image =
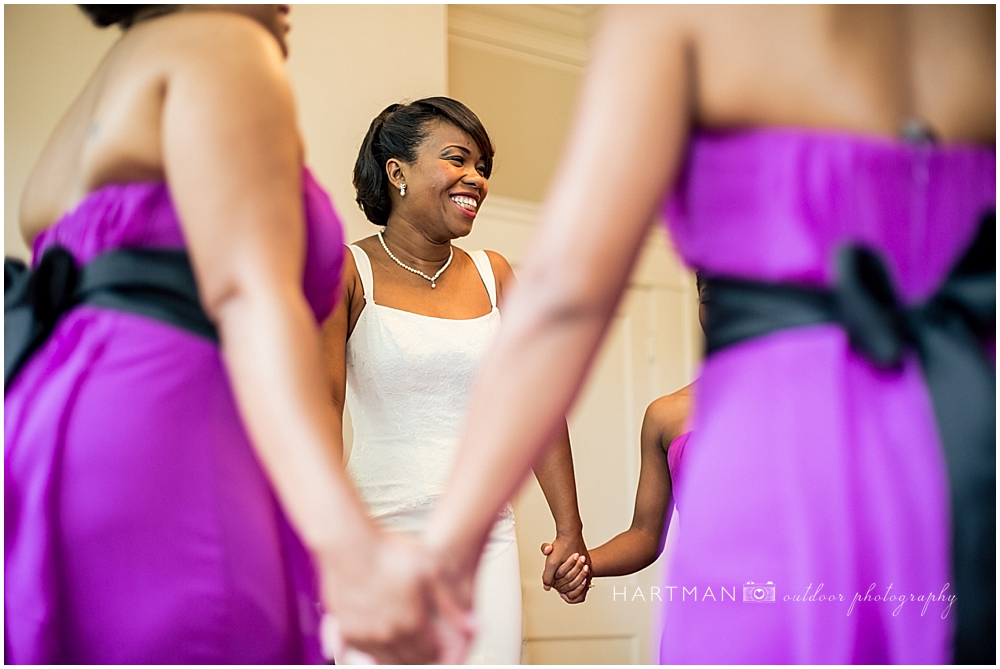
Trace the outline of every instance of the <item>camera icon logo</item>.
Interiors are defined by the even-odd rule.
[[[775,596],[775,585],[770,581],[763,585],[756,585],[753,581],[749,581],[743,587],[743,602],[758,603],[773,603],[776,601]]]

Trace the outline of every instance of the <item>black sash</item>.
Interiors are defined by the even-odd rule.
[[[216,342],[218,338],[215,328],[201,308],[196,285],[186,252],[181,250],[120,249],[104,253],[82,268],[77,267],[74,257],[63,246],[53,246],[46,250],[36,267],[30,270],[21,261],[5,258],[4,333],[4,385],[5,391],[19,370],[51,333],[62,314],[83,303],[138,314],[179,327]]]
[[[708,355],[735,344],[784,329],[824,323],[838,323],[848,332],[851,346],[875,365],[886,369],[900,366],[904,350],[910,346],[918,352],[931,396],[948,467],[952,510],[952,549],[958,622],[954,659],[956,663],[995,664],[995,610],[996,452],[995,371],[981,350],[982,339],[995,336],[996,289],[995,210],[984,215],[977,238],[936,294],[921,304],[906,308],[898,298],[881,258],[871,250],[856,246],[843,247],[838,255],[838,280],[833,290],[822,290],[790,284],[770,284],[717,277],[705,278],[707,301],[706,346]]]

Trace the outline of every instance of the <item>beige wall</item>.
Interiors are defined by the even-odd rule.
[[[4,254],[26,258],[28,250],[17,227],[20,198],[31,169],[58,120],[82,89],[86,80],[117,36],[117,30],[100,31],[94,28],[78,8],[68,5],[4,5]]]
[[[463,43],[452,43],[449,55],[449,93],[477,112],[491,136],[497,149],[494,172],[490,180],[491,194],[535,202],[541,201],[557,164],[565,139],[581,76],[576,70],[540,66],[526,59],[492,50],[478,49]]]
[[[360,142],[372,118],[385,106],[400,99],[447,93],[445,5],[293,5],[288,70],[296,93],[309,162],[317,177],[330,191],[345,222],[349,240],[371,233],[370,227],[355,204],[350,175]],[[96,29],[73,5],[6,5],[4,9],[5,131],[4,180],[4,254],[25,257],[28,251],[16,226],[20,197],[29,173],[48,136],[119,33],[118,28]]]
[[[447,93],[446,9],[444,5],[293,5],[288,68],[300,107],[299,116],[307,143],[307,160],[320,182],[329,189],[347,228],[347,239],[354,240],[374,233],[374,229],[354,201],[352,174],[359,147],[372,119],[386,106],[394,102]]]
[[[599,14],[599,5],[451,5],[448,10],[449,28],[449,94],[470,106],[481,118],[497,148],[494,172],[490,180],[491,194],[536,203],[542,200],[562,153],[583,73],[589,39]]]

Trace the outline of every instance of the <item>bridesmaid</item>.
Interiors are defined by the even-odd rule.
[[[338,416],[324,399],[319,323],[334,307],[343,258],[341,225],[326,195],[302,164],[303,148],[284,62],[289,8],[285,5],[88,5],[83,8],[99,26],[119,25],[124,31],[54,130],[28,181],[21,203],[21,230],[34,249],[33,270],[5,263],[5,660],[14,663],[321,663],[318,600],[341,616],[341,631],[353,644],[388,662],[425,662],[439,654],[437,611],[427,560],[418,546],[384,535],[367,520],[336,455],[343,446]]]
[[[705,273],[712,300],[706,336],[708,344],[679,504],[685,520],[668,577],[672,584],[737,593],[748,580],[772,585],[745,590],[749,601],[664,601],[661,661],[668,663],[995,663],[995,546],[996,470],[995,369],[978,342],[995,343],[996,71],[995,6],[614,6],[597,36],[574,131],[496,345],[482,368],[455,472],[426,532],[444,582],[467,602],[475,561],[494,513],[516,489],[581,388],[655,214],[663,212],[681,258]],[[820,585],[845,601],[792,599]]]

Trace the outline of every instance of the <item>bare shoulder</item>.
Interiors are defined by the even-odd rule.
[[[704,20],[705,13],[704,8],[698,5],[684,4],[623,4],[610,6],[605,10],[604,19],[607,24],[626,24],[635,29],[646,31],[673,32],[686,32]]]
[[[356,246],[364,251],[370,260],[372,259],[374,255],[380,254],[384,255],[384,251],[376,235],[372,235],[353,242],[351,245]]]
[[[642,431],[645,436],[658,435],[664,448],[674,439],[681,434],[692,408],[691,384],[673,393],[656,399],[648,406],[643,420]]]
[[[249,57],[273,61],[276,65],[281,66],[283,59],[279,45],[263,26],[249,17],[226,11],[199,11],[195,12],[177,12],[146,23],[137,25],[130,29],[126,37],[135,42],[141,42],[150,53],[171,57],[172,63],[180,68],[208,57],[221,64],[237,64]]]
[[[191,83],[198,92],[184,104],[210,99],[201,93],[226,87],[268,79],[290,90],[284,79],[281,52],[276,40],[255,20],[228,11],[179,12],[134,25],[116,42],[51,135],[30,176],[21,201],[20,226],[28,241],[73,207],[88,193],[110,182],[152,181],[165,179],[162,128],[165,92]],[[256,106],[244,103],[241,109],[252,109]]]
[[[502,283],[513,279],[513,271],[509,263],[505,257],[496,251],[488,250],[484,250],[489,260],[494,273],[498,281]]]
[[[493,272],[497,288],[498,303],[502,303],[505,290],[509,290],[512,286],[515,279],[513,271],[507,259],[501,254],[495,251],[489,250],[485,250]]]

